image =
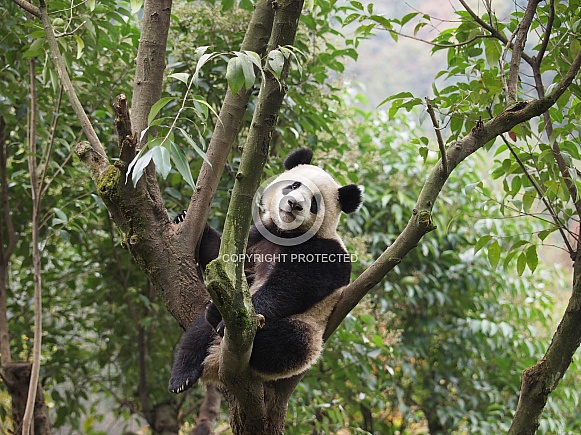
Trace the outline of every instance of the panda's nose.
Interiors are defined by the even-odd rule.
[[[302,211],[303,209],[302,205],[295,199],[293,198],[289,198],[287,201],[289,206],[291,207],[291,210],[296,211]]]

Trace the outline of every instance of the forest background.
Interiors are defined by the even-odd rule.
[[[580,157],[578,127],[581,95],[578,76],[579,29],[578,2],[437,2],[421,1],[397,4],[321,1],[307,2],[294,44],[279,47],[265,65],[240,49],[252,11],[250,0],[177,2],[173,4],[162,98],[147,106],[144,124],[171,139],[168,146],[151,136],[149,161],[135,161],[127,186],[137,183],[138,173],[157,179],[145,166],[153,159],[168,219],[190,205],[226,89],[249,94],[249,111],[242,117],[240,133],[233,145],[212,205],[210,223],[222,229],[241,159],[238,149],[250,135],[252,114],[256,112],[259,84],[271,77],[289,87],[273,134],[265,177],[278,173],[285,153],[298,146],[313,147],[316,161],[343,183],[357,182],[365,188],[365,204],[358,213],[341,221],[349,251],[359,253],[352,277],[357,278],[395,241],[413,217],[424,183],[433,168],[441,164],[442,146],[449,151],[484,122],[511,111],[527,110],[517,104],[549,95],[574,70],[564,93],[544,118],[524,119],[450,172],[431,214],[427,236],[356,307],[329,338],[323,360],[302,378],[288,404],[284,433],[500,433],[512,430],[523,371],[543,358],[570,297],[578,231],[577,166]],[[102,184],[93,181],[73,151],[85,136],[51,57],[54,51],[39,20],[14,1],[0,4],[1,35],[0,122],[2,201],[0,331],[2,382],[0,386],[0,431],[21,431],[31,364],[40,313],[43,325],[38,396],[49,424],[56,433],[194,432],[208,414],[217,432],[228,431],[228,409],[224,400],[207,412],[208,394],[202,387],[179,397],[166,392],[173,352],[187,316],[167,303],[133,251],[134,234],[118,223]],[[119,94],[132,91],[144,6],[139,2],[93,1],[48,3],[54,33],[84,110],[110,156],[124,158],[117,147]],[[576,433],[580,430],[578,362],[574,359],[564,378],[552,393],[538,423],[538,433]],[[529,7],[536,8],[522,63],[544,51],[543,87],[533,80],[535,66],[522,70],[515,94],[507,92],[512,49],[506,38],[515,39]],[[560,144],[567,171],[553,157],[553,143]],[[446,144],[437,141],[434,124],[440,123]],[[506,40],[485,26],[492,21]],[[427,108],[436,108],[435,122]]]

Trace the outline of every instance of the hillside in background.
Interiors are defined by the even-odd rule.
[[[432,52],[432,45],[399,35],[397,44],[387,31],[377,31],[374,37],[362,42],[358,49],[359,57],[358,62],[352,61],[346,64],[345,78],[361,89],[361,93],[369,100],[368,108],[374,108],[388,96],[401,92],[410,92],[421,98],[433,95],[431,84],[437,72],[446,68],[446,56],[444,51]],[[425,26],[415,37],[431,41],[442,29],[455,26],[457,17],[454,11],[461,6],[457,1],[448,1],[436,2],[429,0],[410,0],[405,2],[376,2],[364,1],[363,4],[374,3],[374,12],[389,18],[396,17],[400,18],[411,12],[421,12],[431,16],[433,27]],[[514,1],[492,3],[494,10],[501,16],[514,8]],[[482,3],[475,0],[469,0],[468,3],[472,9],[481,13]],[[415,24],[407,25],[403,32],[412,36]],[[349,31],[354,32],[355,26]]]

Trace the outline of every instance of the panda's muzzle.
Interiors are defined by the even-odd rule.
[[[291,211],[301,211],[303,210],[303,206],[294,198],[290,197],[287,201],[287,202],[290,207]]]

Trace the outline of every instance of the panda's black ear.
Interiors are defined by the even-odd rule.
[[[349,184],[351,185],[344,186],[338,189],[339,195],[339,201],[342,211],[346,213],[352,213],[358,209],[362,202],[362,192],[359,186],[353,184]]]
[[[284,166],[287,171],[301,164],[310,164],[313,156],[312,150],[308,148],[301,148],[291,152],[287,157],[284,162]]]

